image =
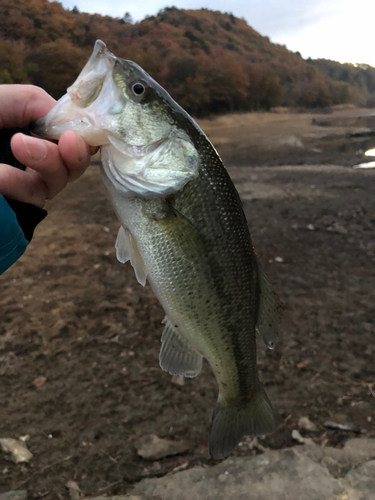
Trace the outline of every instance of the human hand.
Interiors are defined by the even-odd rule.
[[[81,176],[89,165],[91,154],[95,153],[95,148],[90,148],[81,137],[72,131],[67,131],[61,137],[58,144],[19,133],[13,136],[11,142],[11,149],[17,160],[27,167],[25,171],[20,170],[9,165],[0,163],[0,194],[24,202],[43,207],[46,199],[51,199],[66,187],[67,183],[75,180]],[[55,105],[55,100],[40,88],[30,85],[0,85],[0,128],[26,127],[33,121],[45,115]]]

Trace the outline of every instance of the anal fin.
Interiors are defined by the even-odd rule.
[[[115,246],[117,259],[122,263],[129,261],[134,269],[136,277],[139,283],[144,287],[146,283],[147,274],[142,257],[137,246],[136,242],[134,238],[128,229],[125,229],[121,226],[119,230]]]
[[[165,326],[161,340],[162,344],[159,356],[159,360],[160,366],[163,370],[167,371],[173,375],[181,375],[185,377],[194,377],[198,375],[202,368],[202,357],[177,330],[171,323],[166,316],[164,320]]]

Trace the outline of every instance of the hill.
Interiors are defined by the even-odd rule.
[[[330,68],[319,62],[305,61],[298,53],[294,53],[262,36],[248,25],[245,20],[237,18],[231,14],[207,10],[180,10],[174,7],[164,9],[155,16],[150,16],[133,25],[126,14],[122,19],[79,12],[77,8],[66,10],[59,3],[46,0],[2,0],[0,4],[0,83],[33,83],[44,88],[56,98],[61,96],[73,81],[89,56],[96,38],[102,39],[117,56],[133,60],[139,64],[164,86],[179,103],[192,114],[201,115],[220,112],[257,110],[279,105],[314,108],[349,102],[364,105],[375,96],[375,70],[362,69],[369,78],[359,87],[353,79],[347,81],[330,73]]]

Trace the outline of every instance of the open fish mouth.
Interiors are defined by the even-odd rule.
[[[95,44],[92,55],[75,82],[67,89],[67,93],[61,98],[46,116],[35,121],[31,126],[31,132],[47,139],[57,140],[66,130],[74,130],[92,146],[98,146],[108,143],[105,130],[105,120],[109,108],[113,102],[114,98],[119,98],[119,89],[113,84],[112,71],[117,58],[110,52],[102,41],[98,40]]]

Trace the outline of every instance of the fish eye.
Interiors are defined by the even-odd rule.
[[[127,88],[127,92],[130,98],[136,102],[141,103],[146,99],[149,93],[149,87],[147,83],[147,82],[142,79],[134,79],[133,81],[129,82]]]
[[[132,89],[133,93],[137,96],[141,96],[145,94],[146,90],[146,88],[144,84],[140,82],[138,82],[132,85]]]

